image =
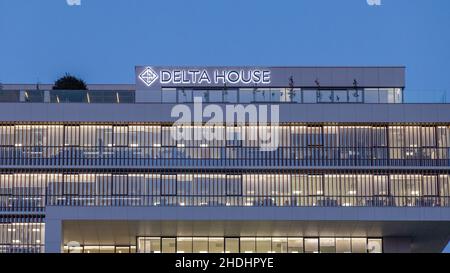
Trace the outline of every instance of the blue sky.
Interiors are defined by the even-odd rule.
[[[412,100],[427,100],[443,91],[450,90],[450,78],[448,66],[450,59],[450,0],[381,0],[382,5],[378,7],[369,6],[365,0],[197,0],[166,0],[162,1],[136,0],[81,0],[81,6],[68,6],[65,0],[0,0],[0,83],[48,83],[67,72],[80,76],[90,83],[133,83],[134,66],[138,64],[177,65],[373,65],[405,65],[407,69],[407,89],[413,92]]]

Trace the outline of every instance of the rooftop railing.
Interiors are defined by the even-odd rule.
[[[163,90],[162,101],[157,101],[153,103],[192,103],[194,97],[202,97],[204,103],[277,103],[284,104],[288,103],[311,104],[319,103],[326,104],[419,104],[450,104],[450,90],[425,90],[389,88],[340,89],[296,89],[291,92],[286,88],[268,88],[270,89],[253,90],[249,89],[217,90],[179,90],[175,89]],[[0,103],[116,103],[141,103],[136,98],[135,91],[125,90],[0,90]],[[218,97],[217,92],[222,92]]]

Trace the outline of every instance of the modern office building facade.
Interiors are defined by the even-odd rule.
[[[154,253],[183,252],[247,253],[254,252],[441,252],[450,238],[450,104],[412,104],[404,102],[405,69],[400,67],[161,67],[137,66],[136,83],[128,85],[89,85],[87,90],[53,90],[51,85],[25,85],[3,84],[0,91],[0,252],[150,252]],[[231,112],[237,121],[213,119]],[[180,118],[192,115],[188,122]]]

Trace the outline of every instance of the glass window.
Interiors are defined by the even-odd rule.
[[[379,91],[379,103],[395,103],[395,96],[394,89],[390,88],[380,88]]]
[[[175,127],[169,126],[171,127],[162,127],[162,146],[167,147],[176,146],[176,139],[178,135],[176,133],[177,128]]]
[[[336,238],[336,253],[351,253],[351,239],[349,238]]]
[[[240,242],[240,252],[243,253],[255,253],[256,251],[255,238],[253,237],[241,237]]]
[[[349,89],[348,92],[348,101],[354,103],[359,103],[363,102],[363,91],[360,89]]]
[[[20,100],[20,91],[16,90],[0,90],[0,102],[19,102]]]
[[[254,102],[255,100],[256,89],[248,88],[242,88],[240,89],[239,90],[239,102],[243,103],[247,103]]]
[[[271,253],[271,238],[264,238],[258,237],[260,238],[256,238],[256,252],[259,253]]]
[[[239,175],[227,175],[227,187],[226,191],[227,195],[232,196],[238,196],[242,195],[242,177]]]
[[[302,253],[303,251],[303,238],[299,238],[291,237],[293,238],[288,238],[288,253]]]
[[[259,88],[255,90],[255,101],[258,102],[263,102],[270,101],[271,97],[271,93],[270,89],[266,88]]]
[[[176,175],[162,175],[161,178],[161,195],[169,195],[167,196],[174,195],[172,196],[176,195]]]
[[[78,175],[64,175],[64,194],[67,195],[78,195],[79,193],[79,185],[78,181],[79,177]]]
[[[68,146],[78,146],[80,143],[80,137],[79,135],[80,131],[80,127],[78,126],[65,126],[65,145]]]
[[[88,102],[87,97],[88,99],[87,92],[88,91],[80,90],[74,91],[70,90],[51,90],[50,93],[50,101],[54,103],[84,103]]]
[[[115,126],[113,127],[114,131],[113,139],[114,143],[113,146],[128,146],[128,126]]]
[[[365,89],[364,90],[364,102],[367,103],[377,103],[379,102],[378,93],[378,89],[376,88],[367,88]]]
[[[305,253],[318,253],[319,251],[319,239],[317,238],[305,238],[304,241],[305,249]]]
[[[112,126],[80,126],[80,145],[85,146],[94,146],[99,147],[112,146]]]
[[[436,142],[435,127],[422,127],[421,130],[421,139],[422,147],[434,147],[436,146]]]
[[[394,91],[394,99],[395,103],[403,103],[403,90],[400,88],[395,88]]]
[[[83,254],[84,253],[89,253],[87,254],[96,253],[101,253],[100,250],[100,246],[84,246]]]
[[[437,177],[433,175],[424,175],[423,177],[422,190],[422,195],[425,197],[434,197],[438,195],[438,190]],[[433,202],[428,205],[431,205],[433,206],[437,203]],[[435,199],[430,199],[428,201],[432,201]],[[424,199],[424,201],[427,201],[428,200]]]
[[[404,157],[404,152],[403,150],[405,146],[404,135],[404,128],[402,127],[389,127],[389,132],[390,154],[390,158],[393,159],[403,159]]]
[[[225,238],[225,253],[239,253],[239,246],[240,242],[239,238]]]
[[[317,90],[303,90],[303,103],[314,103],[318,102],[318,97]]]
[[[218,237],[219,238],[210,237],[209,240],[209,253],[224,253],[224,238]]]
[[[382,239],[368,239],[367,248],[369,253],[382,253]]]
[[[347,90],[334,90],[333,93],[333,97],[334,95],[333,101],[337,103],[344,103],[348,102],[347,94]]]
[[[211,101],[209,99],[209,95],[208,90],[194,90],[193,93],[193,99],[196,100],[194,99],[199,98],[203,101],[201,102],[207,102]]]
[[[128,193],[128,176],[126,175],[113,175],[112,186],[112,195],[127,195]]]
[[[140,253],[160,253],[161,251],[161,242],[160,237],[153,237],[155,238],[150,237],[147,237],[143,238],[139,238],[138,241],[138,248]]]
[[[331,90],[318,90],[317,93],[317,102],[322,103],[329,103],[333,102],[334,97],[333,96],[333,91]]]
[[[175,88],[163,88],[162,91],[162,102],[165,103],[176,103],[177,101],[177,92]]]
[[[238,102],[238,90],[234,89],[224,89],[223,92],[224,102],[234,103]]]
[[[320,238],[320,252],[323,253],[334,253],[336,252],[335,239],[333,238]]]
[[[0,126],[0,145],[3,146],[12,146],[15,144],[14,131],[14,126]]]
[[[118,254],[124,253],[122,254],[131,253],[130,251],[130,247],[126,246],[124,247],[120,246],[116,246],[115,249],[115,253],[120,253]]]
[[[162,241],[162,247],[161,249],[163,253],[175,253],[176,251],[176,239],[174,238],[162,238],[161,243]]]
[[[135,92],[129,91],[117,91],[116,93],[116,97],[117,103],[134,103],[135,101]]]
[[[24,91],[24,96],[25,102],[44,102],[44,91],[38,90],[34,90],[32,91]]]
[[[439,178],[440,189],[441,203],[440,205],[443,206],[449,206],[450,204],[450,177],[447,175],[440,175]]]
[[[352,253],[365,253],[367,252],[366,243],[366,238],[352,238]]]
[[[272,253],[287,253],[288,251],[288,245],[287,238],[281,238],[273,237],[272,240]]]
[[[193,102],[193,91],[190,89],[178,89],[178,102],[180,103],[189,102]]]
[[[193,253],[208,253],[208,239],[207,237],[203,238],[195,237],[193,239]]]
[[[177,240],[177,253],[192,253],[193,251],[192,244],[193,242],[192,237],[178,237]]]
[[[210,90],[209,93],[209,102],[217,103],[218,102],[223,102],[223,91],[221,90]]]
[[[281,96],[280,100],[284,102],[292,102],[301,103],[302,101],[302,96],[301,89],[297,88],[286,88],[279,91],[281,92]]]
[[[115,253],[115,247],[113,246],[99,246],[99,252],[102,253]]]
[[[281,89],[277,89],[271,88],[270,91],[270,96],[269,100],[273,102],[277,102],[282,101],[282,91]],[[283,90],[284,92],[284,89]],[[284,97],[283,98],[284,100]]]

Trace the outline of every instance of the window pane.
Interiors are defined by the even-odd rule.
[[[254,253],[256,252],[255,239],[254,237],[242,237],[240,240],[240,252],[243,253]]]
[[[209,238],[209,253],[223,253],[224,251],[224,238]]]
[[[192,237],[178,237],[177,240],[177,253],[192,253],[193,249],[192,248]]]
[[[162,252],[165,253],[175,253],[176,249],[176,243],[175,238],[162,238]]]
[[[352,253],[365,253],[367,252],[366,245],[366,238],[352,238]]]
[[[287,243],[287,238],[278,238],[274,237],[273,239],[272,237],[272,253],[287,253],[288,244]]]
[[[334,253],[336,252],[335,239],[333,238],[320,238],[320,252],[323,253]]]
[[[177,98],[176,99],[177,95],[176,89],[168,88],[166,89],[162,89],[162,102],[171,103],[175,103]]]
[[[302,253],[303,251],[303,238],[288,238],[288,253]]]
[[[239,253],[239,238],[225,238],[225,253]]]
[[[336,253],[351,253],[351,239],[349,238],[336,238]]]
[[[382,253],[382,240],[380,239],[368,239],[368,246],[367,246],[369,254],[370,253]]]
[[[318,99],[317,90],[303,90],[303,103],[314,103],[318,102]]]
[[[256,252],[259,253],[270,253],[271,251],[271,239],[270,237],[268,238],[256,238]]]
[[[319,240],[316,238],[307,238],[304,240],[305,248],[305,253],[318,253],[319,249],[319,244],[318,246]]]
[[[193,238],[193,253],[208,253],[208,238],[206,237],[204,238]]]
[[[376,88],[373,89],[367,88],[365,89],[364,90],[364,97],[365,103],[377,103],[379,102],[378,97],[378,89]]]

